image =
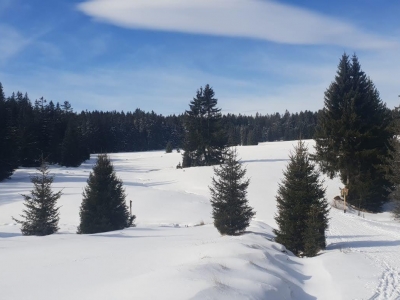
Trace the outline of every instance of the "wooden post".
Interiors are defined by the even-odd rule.
[[[346,213],[346,196],[348,196],[348,189],[347,187],[343,187],[345,188],[341,189],[341,195],[343,196],[344,200],[344,213]]]
[[[130,200],[130,216],[132,216],[132,200]]]

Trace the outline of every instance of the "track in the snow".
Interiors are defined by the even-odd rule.
[[[329,249],[339,249],[345,253],[352,252],[356,252],[360,253],[370,260],[375,267],[380,277],[379,282],[374,293],[370,299],[381,300],[393,300],[400,299],[400,224],[396,223],[387,223],[364,219],[353,214],[347,214],[332,208],[330,224],[328,235],[330,243]]]

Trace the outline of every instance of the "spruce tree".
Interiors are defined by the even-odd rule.
[[[222,159],[222,154],[227,142],[227,137],[221,125],[221,109],[217,108],[218,99],[214,98],[215,94],[212,88],[207,84],[204,88],[200,88],[197,92],[196,96],[190,103],[190,110],[186,111],[184,121],[186,134],[183,148],[185,152],[184,157],[183,167],[198,166],[206,166],[219,164]]]
[[[37,169],[39,174],[32,177],[31,181],[34,185],[34,189],[32,190],[30,195],[22,195],[25,200],[24,204],[26,208],[21,216],[24,220],[18,220],[13,218],[17,223],[21,224],[21,231],[23,235],[32,235],[43,236],[52,234],[58,231],[59,213],[59,207],[57,207],[57,200],[61,197],[62,192],[53,193],[51,186],[54,177],[49,176],[49,170],[46,163],[42,158],[42,165]]]
[[[86,144],[78,127],[76,123],[72,119],[68,124],[63,141],[61,145],[61,158],[60,165],[70,167],[78,167],[81,163],[90,158],[90,155],[85,147]]]
[[[83,199],[80,210],[80,224],[78,228],[78,233],[82,234],[86,234],[104,232],[122,229],[131,226],[135,216],[130,216],[128,208],[126,204],[126,195],[124,190],[122,181],[116,176],[113,166],[109,158],[106,154],[99,155],[96,163],[90,175],[83,193]]]
[[[275,241],[282,244],[296,255],[314,256],[320,250],[325,248],[325,231],[328,225],[328,205],[325,198],[325,191],[319,178],[319,175],[310,159],[307,148],[300,140],[294,151],[290,156],[290,161],[284,173],[284,178],[279,186],[277,196],[276,196],[278,212],[275,219],[280,229],[274,230],[276,237]]]
[[[166,153],[171,153],[173,149],[173,147],[171,141],[168,141],[166,147]]]
[[[12,166],[9,165],[8,158],[8,154],[9,150],[7,146],[8,146],[8,126],[6,110],[6,101],[1,82],[0,83],[0,181],[10,177],[14,171]]]
[[[400,112],[398,106],[394,112],[394,119],[393,126],[395,133],[395,135],[392,140],[391,143],[392,148],[391,155],[387,157],[387,162],[391,167],[387,177],[393,184],[394,188],[390,195],[390,199],[392,200],[393,204],[393,208],[392,212],[395,219],[400,220],[400,140],[397,138],[400,134]]]
[[[12,105],[6,100],[1,82],[0,83],[0,181],[10,177],[18,166],[18,147],[17,140],[17,131],[13,124],[16,120],[12,120],[12,114],[10,113],[12,110]]]
[[[218,168],[214,168],[215,175],[219,178],[212,177],[212,187],[210,187],[211,195],[211,201],[213,209],[212,213],[214,220],[214,225],[221,234],[233,235],[240,234],[248,227],[252,218],[255,214],[254,210],[248,205],[247,194],[247,190],[249,183],[249,179],[245,179],[246,169],[242,167],[237,157],[236,150],[228,150],[225,156],[223,164]]]
[[[340,61],[335,79],[325,93],[325,106],[320,115],[315,135],[316,145],[316,153],[315,158],[319,163],[322,171],[332,177],[339,175],[342,181],[349,189],[348,201],[359,208],[377,211],[388,198],[392,185],[386,176],[385,159],[390,153],[390,141],[393,135],[391,128],[391,114],[379,97],[379,94],[373,83],[361,69],[357,56],[353,56],[351,60],[345,53]]]

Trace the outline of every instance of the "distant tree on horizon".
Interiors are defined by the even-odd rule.
[[[218,99],[214,98],[215,94],[212,88],[207,84],[203,89],[202,87],[197,91],[196,96],[189,104],[190,108],[185,114],[184,120],[185,132],[185,138],[183,146],[183,159],[182,168],[194,166],[207,166],[219,164],[222,159],[222,154],[227,142],[227,137],[222,127],[221,120],[221,109],[217,108]]]
[[[173,149],[172,142],[170,141],[168,141],[166,147],[166,153],[171,153]]]
[[[131,226],[136,216],[130,214],[126,202],[126,196],[122,181],[117,177],[112,164],[107,154],[100,154],[94,167],[87,181],[87,185],[84,189],[83,196],[83,200],[80,209],[80,223],[78,230],[78,234],[89,234],[123,229]]]
[[[325,191],[319,178],[319,175],[310,159],[307,149],[303,141],[299,141],[292,154],[289,156],[290,160],[283,174],[284,177],[278,188],[278,192],[276,198],[278,211],[275,219],[278,225],[278,229],[273,230],[276,235],[275,241],[282,244],[296,255],[315,256],[319,250],[325,249],[326,245],[325,232],[328,226],[328,206],[325,196]]]
[[[42,164],[37,170],[39,174],[32,177],[30,181],[34,184],[34,188],[29,195],[22,195],[25,200],[24,204],[26,208],[21,216],[23,220],[12,219],[21,225],[21,231],[23,235],[32,235],[43,236],[52,234],[58,231],[59,213],[59,207],[57,207],[57,200],[61,197],[62,192],[53,193],[51,186],[53,182],[53,177],[49,175],[49,170],[46,162],[42,158]]]
[[[255,214],[254,210],[248,205],[247,194],[247,190],[250,180],[245,178],[246,173],[246,169],[242,167],[237,157],[236,149],[232,150],[228,149],[224,157],[224,161],[219,168],[214,168],[215,177],[212,178],[212,185],[210,188],[211,195],[212,213],[214,221],[214,225],[222,235],[235,235],[243,233],[245,229],[249,226],[251,220]]]

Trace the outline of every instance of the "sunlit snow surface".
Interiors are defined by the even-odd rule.
[[[284,252],[282,246],[272,241],[276,206],[275,195],[290,152],[296,142],[277,142],[237,148],[251,180],[247,197],[258,214],[245,235],[233,237],[220,236],[212,224],[209,187],[213,173],[212,167],[200,167],[181,170],[175,168],[182,156],[178,153],[166,154],[162,151],[110,154],[118,176],[123,180],[128,200],[132,200],[137,227],[119,231],[90,235],[75,235],[79,219],[79,210],[84,186],[95,161],[95,156],[78,168],[50,167],[55,179],[53,186],[55,191],[62,189],[60,229],[59,233],[44,237],[24,237],[11,217],[18,217],[24,207],[22,195],[33,189],[28,177],[36,170],[26,168],[17,170],[10,180],[0,183],[0,300],[27,299],[195,299],[400,299],[400,225],[392,220],[390,213],[358,216],[355,210],[346,214],[332,207],[330,225],[327,235],[328,248],[317,257],[300,259]],[[340,181],[325,179],[329,201],[339,194]],[[309,148],[313,151],[313,141],[307,141]],[[205,226],[196,226],[204,221]]]

